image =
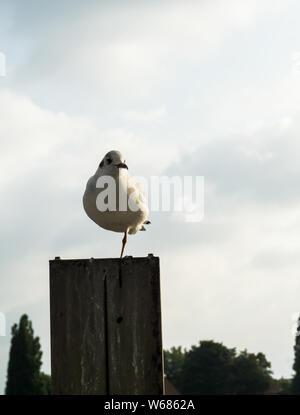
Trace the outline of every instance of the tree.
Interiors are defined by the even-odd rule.
[[[272,379],[271,384],[271,392],[273,388],[273,394],[278,395],[290,395],[291,393],[291,388],[292,380],[290,379],[285,378],[281,378],[279,379]]]
[[[42,372],[40,375],[41,376],[42,384],[42,394],[45,395],[51,395],[52,391],[51,376]]]
[[[181,345],[180,347],[173,347],[168,351],[164,351],[164,371],[167,378],[179,391],[181,391],[182,381],[182,371],[186,354],[186,350],[182,351]]]
[[[217,343],[213,341],[201,341],[198,346],[192,346],[190,350],[187,353],[184,362],[182,373],[182,393],[187,394],[227,394],[231,392],[231,369],[233,360],[235,356],[235,349],[229,349],[221,343]]]
[[[173,347],[169,351],[165,351],[165,373],[167,377],[181,393],[186,394],[261,394],[270,389],[272,379],[271,376],[271,364],[267,360],[263,353],[249,353],[245,350],[237,354],[235,349],[229,349],[221,343],[217,343],[213,341],[201,341],[198,346],[192,346],[190,350],[186,350],[182,351],[181,347]],[[287,390],[288,384],[285,383],[280,390]]]
[[[31,322],[26,314],[23,314],[20,319],[19,325],[14,324],[12,328],[12,336],[8,367],[6,389],[5,391],[6,395],[37,395],[44,394],[47,388],[45,379],[41,373],[40,368],[42,364],[41,358],[42,354],[39,337],[34,337],[34,334]]]
[[[295,356],[294,360],[293,369],[295,372],[295,374],[292,380],[292,385],[291,390],[292,394],[296,395],[300,395],[300,317],[299,315],[298,322],[296,336],[294,350]]]
[[[255,354],[246,352],[248,350],[244,350],[234,359],[232,367],[232,393],[237,394],[262,394],[270,387],[272,378],[270,369],[271,365],[267,360],[264,354],[262,353]]]

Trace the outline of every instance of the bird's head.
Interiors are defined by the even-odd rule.
[[[101,169],[104,173],[112,175],[118,174],[119,173],[119,169],[128,169],[127,165],[125,163],[125,159],[123,155],[118,151],[112,150],[106,154],[102,160],[99,165],[99,169]]]

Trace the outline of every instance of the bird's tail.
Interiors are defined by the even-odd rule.
[[[146,225],[151,224],[151,222],[147,220],[147,221],[144,222],[141,228],[140,227],[140,231],[146,231],[146,229],[143,225],[145,224]]]

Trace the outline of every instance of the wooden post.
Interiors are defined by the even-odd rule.
[[[159,258],[151,255],[145,258],[101,259],[63,260],[57,258],[50,263],[51,349],[53,394],[145,394],[158,395],[163,394],[163,369],[160,290]]]

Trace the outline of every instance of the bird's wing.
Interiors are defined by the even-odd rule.
[[[147,196],[143,186],[137,178],[131,176],[128,180],[128,195],[134,197],[138,204],[145,204],[147,207]]]

